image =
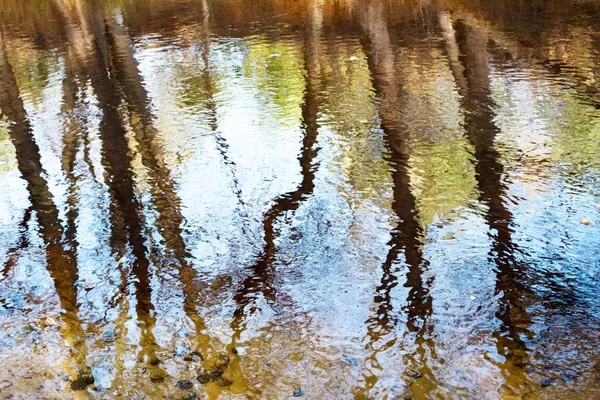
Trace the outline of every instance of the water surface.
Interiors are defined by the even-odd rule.
[[[593,0],[260,0],[0,0],[0,399],[66,398],[121,399],[265,398],[350,399],[600,399],[600,2]]]

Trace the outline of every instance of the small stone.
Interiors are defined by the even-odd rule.
[[[154,356],[150,358],[149,363],[151,365],[155,366],[160,364],[160,359],[155,356]]]
[[[78,375],[78,379],[80,379],[87,383],[89,385],[90,385],[94,383],[94,379],[92,369],[89,367],[84,367],[79,370]]]
[[[592,222],[588,221],[587,219],[583,219],[581,222],[581,224],[586,225],[592,225]]]
[[[215,371],[214,371],[209,374],[210,380],[215,381],[220,378],[223,374],[224,371],[222,370],[217,370]]]
[[[512,360],[513,367],[514,366],[520,368],[524,367],[526,364],[525,360],[523,358],[517,357]]]
[[[151,381],[156,383],[164,381],[167,375],[164,372],[160,371],[155,372],[151,373],[150,378]]]
[[[94,379],[92,371],[90,367],[82,367],[78,372],[78,378],[71,382],[71,386],[72,390],[77,391],[84,390],[90,385],[94,384]]]
[[[202,373],[197,376],[197,380],[202,384],[205,384],[211,381],[211,375],[206,373]]]
[[[193,392],[189,392],[191,393],[188,393],[179,399],[182,400],[193,400],[197,399],[197,394]]]
[[[541,382],[541,387],[545,388],[553,384],[554,382],[554,380],[550,379],[543,379]]]
[[[303,397],[304,395],[304,393],[302,389],[300,388],[295,388],[293,392],[293,397]]]
[[[470,300],[474,300],[477,298],[475,296],[471,295],[470,298]]]
[[[71,383],[71,389],[75,391],[80,391],[86,389],[89,385],[88,383],[81,379],[77,379],[72,382]]]
[[[56,326],[57,324],[57,320],[51,317],[47,317],[45,321],[47,326]]]
[[[233,382],[230,380],[220,377],[215,380],[215,383],[217,386],[224,387],[230,386]]]
[[[512,355],[515,357],[523,358],[527,357],[527,354],[525,350],[521,349],[515,349],[512,351]]]
[[[176,387],[177,389],[187,391],[193,388],[193,382],[189,380],[181,380],[177,382]]]

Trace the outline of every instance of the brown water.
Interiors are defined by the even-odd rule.
[[[110,0],[0,0],[0,399],[68,398],[125,399],[263,399],[301,397],[309,399],[600,399],[600,1],[590,0]]]

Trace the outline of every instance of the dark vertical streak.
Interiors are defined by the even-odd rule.
[[[388,253],[382,267],[382,275],[381,280],[375,291],[374,302],[377,306],[375,314],[366,322],[370,339],[368,346],[372,351],[369,362],[377,366],[377,354],[391,346],[397,340],[394,336],[390,341],[377,349],[376,344],[394,330],[398,320],[393,315],[391,291],[399,284],[394,265],[402,252],[408,267],[406,285],[409,289],[406,311],[408,331],[416,333],[416,342],[419,347],[418,351],[422,360],[424,354],[423,343],[427,344],[427,333],[432,331],[427,322],[432,312],[432,299],[429,293],[430,282],[425,282],[422,275],[428,265],[423,256],[423,229],[419,221],[416,200],[412,193],[409,172],[408,132],[402,122],[400,114],[400,89],[397,82],[393,51],[391,46],[383,2],[373,1],[362,6],[360,20],[364,33],[364,44],[374,88],[379,100],[379,116],[390,163],[393,167],[392,173],[394,196],[392,207],[399,221],[396,227],[392,230]],[[434,379],[430,370],[423,360],[416,361],[413,356],[409,356],[414,368],[429,379]],[[376,374],[365,376],[367,391],[374,387],[377,382]]]
[[[15,245],[8,250],[7,255],[7,259],[4,265],[0,271],[0,283],[4,280],[9,277],[10,272],[14,267],[17,263],[19,254],[22,249],[28,247],[29,243],[27,232],[29,222],[31,219],[32,211],[32,207],[29,207],[25,212],[23,216],[22,222],[20,223],[19,230],[20,236]]]
[[[502,180],[504,169],[494,142],[499,130],[494,121],[494,110],[495,104],[492,98],[490,84],[489,54],[487,50],[488,40],[486,35],[462,21],[457,21],[454,25],[456,32],[456,40],[460,54],[459,59],[463,67],[463,73],[464,85],[459,87],[463,99],[462,104],[465,116],[465,127],[466,135],[474,150],[476,178],[480,195],[480,201],[487,206],[486,221],[491,231],[492,245],[490,258],[496,266],[496,292],[501,295],[499,309],[496,315],[501,322],[500,331],[496,334],[499,353],[505,355],[511,364],[521,367],[525,361],[520,351],[517,357],[515,350],[525,351],[526,347],[521,336],[530,322],[522,301],[527,289],[521,282],[522,272],[514,256],[516,248],[512,240],[512,231],[513,215],[504,202],[507,190]]]
[[[79,99],[78,92],[79,88],[74,76],[71,73],[71,69],[68,65],[65,69],[65,77],[63,81],[63,102],[61,108],[61,113],[65,120],[63,127],[64,131],[63,138],[62,167],[68,182],[68,200],[66,237],[70,240],[75,240],[76,234],[76,221],[78,216],[77,201],[77,185],[78,179],[75,175],[75,168],[77,152],[82,141],[81,138],[82,132],[80,132],[81,125],[79,124],[76,106]],[[67,64],[71,62],[68,57],[65,59]]]
[[[234,331],[234,342],[241,334],[244,329],[244,322],[247,312],[246,308],[261,294],[271,303],[275,302],[276,291],[273,286],[274,266],[277,251],[275,241],[279,233],[276,224],[279,219],[287,213],[297,210],[304,201],[313,193],[315,186],[315,172],[318,166],[316,159],[318,154],[317,141],[319,125],[317,121],[319,101],[318,96],[318,91],[320,83],[320,70],[319,59],[321,28],[321,19],[319,6],[314,2],[310,2],[312,6],[310,10],[311,15],[306,29],[305,52],[306,82],[304,101],[302,108],[302,126],[304,133],[301,151],[298,160],[301,168],[302,180],[296,190],[284,194],[278,197],[263,217],[264,246],[255,264],[249,268],[250,274],[241,284],[234,298],[238,306],[234,313],[232,324]]]
[[[136,196],[134,188],[134,180],[125,128],[121,119],[119,107],[122,101],[119,89],[109,72],[111,67],[104,22],[82,2],[78,0],[76,7],[78,18],[71,15],[72,10],[66,10],[58,0],[55,4],[66,28],[72,52],[76,58],[77,66],[83,77],[89,79],[103,114],[100,124],[100,138],[102,142],[102,162],[106,169],[106,179],[114,204],[111,208],[112,235],[110,244],[116,249],[127,242],[131,247],[131,251],[134,257],[132,268],[133,282],[135,289],[136,311],[141,331],[141,349],[140,358],[152,359],[157,345],[152,330],[155,325],[154,306],[152,302],[152,290],[150,282],[149,261],[143,233],[143,223],[138,212],[142,207]],[[122,251],[116,250],[117,256]]]
[[[200,301],[197,284],[198,273],[187,260],[190,256],[187,250],[183,234],[184,217],[181,212],[181,200],[176,193],[176,184],[171,177],[169,169],[164,162],[157,136],[158,131],[154,125],[154,119],[150,106],[150,100],[135,59],[130,37],[125,28],[107,20],[107,30],[115,77],[121,88],[131,117],[130,121],[139,145],[138,149],[142,162],[147,169],[152,179],[152,204],[158,214],[157,224],[159,231],[165,240],[166,253],[175,259],[168,260],[168,267],[174,267],[178,269],[180,280],[183,286],[184,300],[184,311],[194,324],[201,349],[206,351],[210,338],[202,333],[206,328],[204,319],[200,317],[196,308]]]
[[[59,211],[55,204],[47,182],[45,178],[45,172],[41,162],[40,150],[33,137],[33,131],[25,109],[15,77],[14,72],[9,62],[4,39],[4,32],[0,32],[0,107],[1,115],[9,121],[8,131],[15,150],[18,168],[22,177],[26,182],[32,209],[35,213],[45,248],[47,264],[47,269],[53,282],[60,301],[61,308],[66,312],[62,318],[66,325],[68,333],[80,338],[84,337],[78,315],[77,290],[78,270],[75,250],[77,245],[72,241],[63,242],[64,229],[59,218]],[[82,367],[86,361],[87,350],[84,343],[78,346],[80,351],[75,360],[78,366]],[[29,218],[26,213],[25,221]]]

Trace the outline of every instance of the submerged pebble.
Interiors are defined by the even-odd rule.
[[[211,377],[210,374],[204,373],[202,373],[197,376],[197,380],[202,384],[205,384],[211,381]]]
[[[552,379],[543,379],[541,382],[541,387],[545,388],[553,384],[554,382],[554,380]]]
[[[167,375],[165,372],[161,371],[152,371],[150,375],[150,379],[151,381],[156,383],[164,381],[167,376]]]
[[[155,357],[151,357],[149,361],[149,364],[155,366],[160,364],[160,359],[154,356]]]
[[[183,357],[184,361],[191,362],[200,362],[204,360],[202,354],[196,351],[194,351],[187,354]]]
[[[181,380],[177,382],[176,387],[177,389],[186,391],[192,389],[193,385],[193,382],[189,380]]]
[[[94,379],[92,369],[89,367],[84,367],[79,370],[77,379],[75,379],[71,384],[72,390],[77,391],[86,389],[90,385],[94,384]]]
[[[231,380],[223,378],[224,377],[220,377],[215,380],[215,383],[217,386],[224,387],[230,386],[233,382]]]
[[[89,383],[85,382],[86,381],[79,379],[77,379],[72,382],[71,383],[71,389],[75,391],[80,391],[86,389],[89,385]]]

